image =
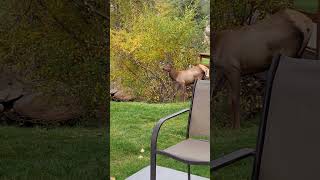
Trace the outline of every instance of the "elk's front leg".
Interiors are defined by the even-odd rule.
[[[173,95],[173,97],[176,101],[177,94],[179,93],[180,88],[180,84],[179,83],[175,83],[174,86],[174,91],[175,91]]]
[[[179,98],[180,101],[184,101],[184,83],[182,83],[178,82],[176,85],[176,94],[178,94]]]
[[[227,75],[230,87],[229,90],[229,94],[231,98],[231,107],[232,111],[231,116],[233,121],[232,126],[235,130],[236,129],[240,128],[240,72],[236,70],[231,72]]]

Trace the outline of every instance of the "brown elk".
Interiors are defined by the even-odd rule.
[[[312,20],[301,13],[290,9],[284,9],[251,26],[247,26],[234,30],[228,30],[217,33],[212,36],[212,42],[214,42],[213,55],[213,63],[216,71],[215,76],[215,86],[212,90],[212,96],[213,98],[222,87],[225,81],[227,81],[229,86],[229,96],[231,100],[232,117],[233,123],[233,128],[240,128],[240,79],[241,75],[252,74],[262,72],[268,69],[272,61],[272,57],[278,54],[281,54],[292,57],[300,57],[308,43],[312,32]]]
[[[174,67],[170,64],[166,64],[163,68],[164,71],[168,72],[169,75],[173,82],[174,81],[176,84],[176,89],[177,91],[180,90],[182,91],[182,98],[185,102],[186,86],[193,84],[195,81],[196,80],[201,80],[206,78],[209,74],[209,69],[205,66],[200,64],[192,67],[186,70],[182,70],[178,71],[174,69]]]

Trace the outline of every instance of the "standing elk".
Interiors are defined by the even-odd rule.
[[[272,61],[273,56],[280,54],[292,57],[300,57],[307,45],[312,32],[312,21],[305,15],[297,11],[288,9],[284,9],[276,13],[253,25],[247,26],[234,30],[227,30],[212,35],[214,45],[213,52],[213,63],[216,71],[215,78],[215,86],[212,90],[212,97],[215,97],[217,93],[222,87],[225,81],[227,81],[229,85],[229,97],[231,98],[232,122],[232,128],[240,128],[240,79],[241,75],[252,74],[266,71],[269,67]]]
[[[169,75],[173,82],[174,81],[176,84],[176,89],[177,91],[180,90],[182,91],[182,100],[185,101],[186,90],[186,86],[193,84],[195,81],[196,80],[201,80],[206,78],[209,74],[209,69],[205,66],[200,64],[192,67],[186,70],[182,70],[178,71],[174,69],[174,67],[170,64],[165,64],[163,68],[164,71],[168,72]]]

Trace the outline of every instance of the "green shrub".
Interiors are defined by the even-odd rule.
[[[155,102],[172,100],[174,92],[172,83],[167,74],[161,69],[160,62],[166,63],[169,55],[175,68],[180,69],[186,69],[188,65],[197,63],[198,53],[204,49],[203,40],[203,34],[204,22],[198,23],[195,19],[195,12],[193,8],[188,8],[182,16],[177,16],[175,9],[169,4],[163,4],[158,5],[156,10],[147,10],[142,14],[135,17],[131,27],[126,29],[111,29],[111,81],[117,82],[131,89],[140,99]]]

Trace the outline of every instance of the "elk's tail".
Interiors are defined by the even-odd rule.
[[[201,64],[198,65],[198,66],[204,73],[206,78],[209,78],[210,73],[209,68],[208,68],[205,66]]]
[[[294,25],[299,31],[301,33],[302,39],[301,45],[299,50],[297,54],[298,57],[301,57],[304,51],[308,44],[312,34],[313,26],[312,20],[307,16],[297,11],[290,11],[290,13],[288,13],[290,17],[290,18],[294,24]]]
[[[302,57],[302,55],[308,44],[311,37],[312,31],[312,23],[310,27],[306,27],[300,32],[303,34],[303,38],[300,49],[299,50],[297,54],[298,57]]]

